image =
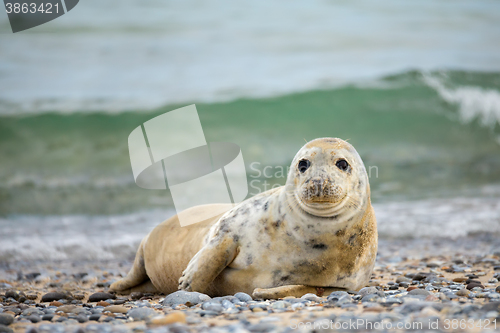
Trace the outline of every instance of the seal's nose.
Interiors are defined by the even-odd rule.
[[[314,196],[319,197],[323,196],[324,188],[324,179],[321,177],[315,177],[310,180],[310,186],[312,189],[313,190],[312,193]]]

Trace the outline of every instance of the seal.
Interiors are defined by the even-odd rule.
[[[231,295],[237,292],[252,294],[254,298],[281,298],[289,295],[298,297],[311,292],[319,295],[336,290],[358,290],[368,284],[375,262],[378,242],[376,221],[370,198],[370,189],[366,170],[360,157],[352,145],[338,138],[320,138],[307,143],[294,157],[285,185],[262,193],[244,201],[235,207],[227,206],[228,211],[205,221],[181,228],[175,216],[160,224],[141,242],[132,268],[126,277],[112,284],[109,290],[126,293],[133,291],[155,291],[168,294],[177,290],[196,291],[215,296]],[[193,215],[200,209],[214,209],[220,212],[221,205],[209,205],[193,209]]]

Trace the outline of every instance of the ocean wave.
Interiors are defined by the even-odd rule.
[[[435,89],[441,98],[448,103],[458,105],[459,120],[463,123],[469,123],[477,119],[483,126],[493,128],[500,123],[500,91],[493,89],[485,89],[480,87],[470,86],[463,86],[455,88],[448,88],[443,81],[434,75],[423,75],[423,79],[426,84]]]

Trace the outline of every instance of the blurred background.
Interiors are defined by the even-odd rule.
[[[247,168],[250,196],[267,186],[286,182],[279,169],[287,166],[305,141],[324,136],[345,138],[356,147],[370,172],[372,194],[381,238],[455,237],[500,231],[500,2],[484,0],[430,1],[246,1],[82,0],[72,11],[53,21],[13,35],[5,12],[0,12],[0,263],[36,260],[94,259],[127,259],[134,255],[139,241],[156,225],[174,213],[169,191],[144,190],[134,183],[127,147],[128,134],[143,122],[165,112],[196,102],[207,141],[229,141],[240,145]],[[267,168],[268,179],[260,172]]]

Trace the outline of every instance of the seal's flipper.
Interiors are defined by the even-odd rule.
[[[133,265],[127,276],[113,283],[110,287],[110,291],[118,292],[126,294],[131,293],[130,289],[141,285],[145,282],[150,282],[145,269],[143,251],[143,247],[148,237],[145,237],[142,241],[137,252]]]
[[[232,262],[238,253],[237,244],[230,233],[219,230],[215,235],[191,260],[179,280],[179,289],[189,291],[205,292],[210,283]]]
[[[263,289],[261,288],[257,288],[253,291],[252,298],[255,299],[276,299],[283,298],[287,296],[293,296],[299,298],[306,294],[311,293],[321,297],[322,296],[327,296],[332,292],[342,290],[346,290],[341,288],[327,287],[316,287],[301,285],[288,285],[272,288]]]

